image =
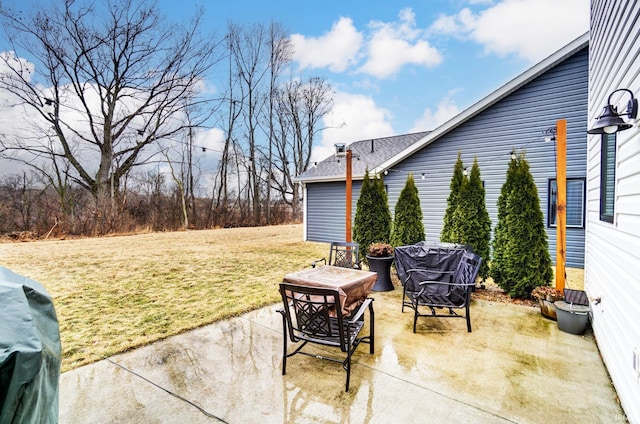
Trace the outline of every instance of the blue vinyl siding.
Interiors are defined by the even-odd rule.
[[[391,169],[385,179],[389,192],[390,205],[394,205],[409,173],[413,173],[420,196],[427,241],[439,240],[453,168],[460,150],[465,167],[470,167],[477,156],[485,187],[487,208],[492,222],[492,230],[497,222],[497,200],[504,182],[512,148],[524,150],[537,186],[545,221],[548,208],[548,178],[555,178],[555,142],[544,142],[544,130],[554,126],[559,119],[567,119],[567,178],[581,178],[586,176],[586,128],[588,81],[588,49],[585,48],[559,65],[434,142]],[[567,266],[583,268],[584,263],[584,228],[567,228]],[[550,255],[555,262],[555,228],[547,228]]]
[[[509,162],[511,149],[524,150],[536,183],[546,225],[548,205],[548,180],[555,177],[555,142],[544,142],[545,130],[556,125],[558,119],[567,119],[567,178],[582,178],[586,177],[586,148],[588,77],[588,48],[586,47],[472,118],[392,167],[384,178],[388,191],[391,214],[409,173],[413,173],[420,198],[427,241],[439,241],[453,169],[459,150],[465,166],[470,168],[477,156],[486,192],[486,202],[493,228],[497,221],[497,202]],[[333,183],[307,183],[309,200],[307,228],[309,240],[328,241],[339,234],[344,239],[344,223],[335,230],[336,225],[322,217],[335,218],[339,212],[334,211],[334,206],[344,211],[344,200],[327,196],[325,203],[313,198],[318,194],[333,196],[328,189]],[[584,264],[584,228],[567,228],[567,266],[582,268]],[[550,255],[555,262],[555,228],[547,228]],[[335,203],[328,211],[327,203]],[[354,189],[356,199],[359,193]]]
[[[307,240],[312,241],[320,242],[345,241],[345,227],[346,193],[345,182],[330,182],[328,183],[316,183],[307,185]],[[353,181],[352,186],[352,223],[355,215],[357,200],[360,193],[361,181]]]

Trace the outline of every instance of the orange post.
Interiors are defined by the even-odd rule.
[[[352,200],[352,151],[347,149],[346,156],[346,223],[345,227],[346,235],[345,239],[347,243],[352,241],[351,230],[351,222]]]
[[[563,292],[565,285],[566,236],[566,127],[567,123],[566,120],[558,120],[556,125],[557,133],[556,141],[557,157],[556,171],[557,193],[556,232],[556,290]]]

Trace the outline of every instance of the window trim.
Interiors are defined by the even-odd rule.
[[[582,181],[582,204],[581,225],[570,225],[566,220],[566,228],[575,228],[584,229],[586,220],[586,177],[570,177],[566,178],[567,184],[571,181]],[[557,178],[548,178],[547,205],[547,228],[556,228],[558,225],[552,222],[552,216],[555,216],[552,213],[552,204],[556,204],[552,200],[552,184],[557,181]],[[567,200],[567,209],[568,207],[568,197]]]
[[[616,170],[617,164],[617,139],[616,132],[612,134],[602,134],[601,139],[600,170],[600,185],[599,192],[600,196],[599,215],[601,221],[607,222],[613,224],[615,213]],[[613,156],[612,160],[611,181],[608,180],[607,175],[609,170],[607,164],[609,163],[607,159],[609,159],[608,153],[611,148]],[[606,213],[605,209],[607,209],[607,194],[611,194],[611,213]],[[614,193],[608,193],[607,188],[611,189]],[[612,142],[612,146],[608,145]],[[607,187],[609,183],[611,187]]]

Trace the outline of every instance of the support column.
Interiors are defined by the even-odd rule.
[[[346,207],[345,238],[346,242],[351,242],[352,240],[351,218],[352,214],[352,151],[347,149],[346,156]]]
[[[565,285],[566,238],[566,124],[566,120],[558,120],[556,126],[557,131],[556,142],[556,154],[557,162],[556,166],[557,198],[556,227],[556,290],[563,292]]]

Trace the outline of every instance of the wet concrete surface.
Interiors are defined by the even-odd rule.
[[[375,313],[375,355],[368,354],[368,345],[361,345],[354,355],[349,393],[344,392],[345,373],[340,364],[300,355],[288,359],[286,376],[281,375],[282,341],[282,320],[273,306],[188,332],[148,346],[64,373],[60,381],[60,423],[441,423],[603,423],[624,422],[624,416],[591,332],[581,336],[560,332],[556,323],[541,316],[539,309],[480,300],[472,301],[472,333],[467,333],[464,319],[420,318],[416,334],[412,333],[412,312],[400,313],[402,289],[391,291],[373,293]]]

